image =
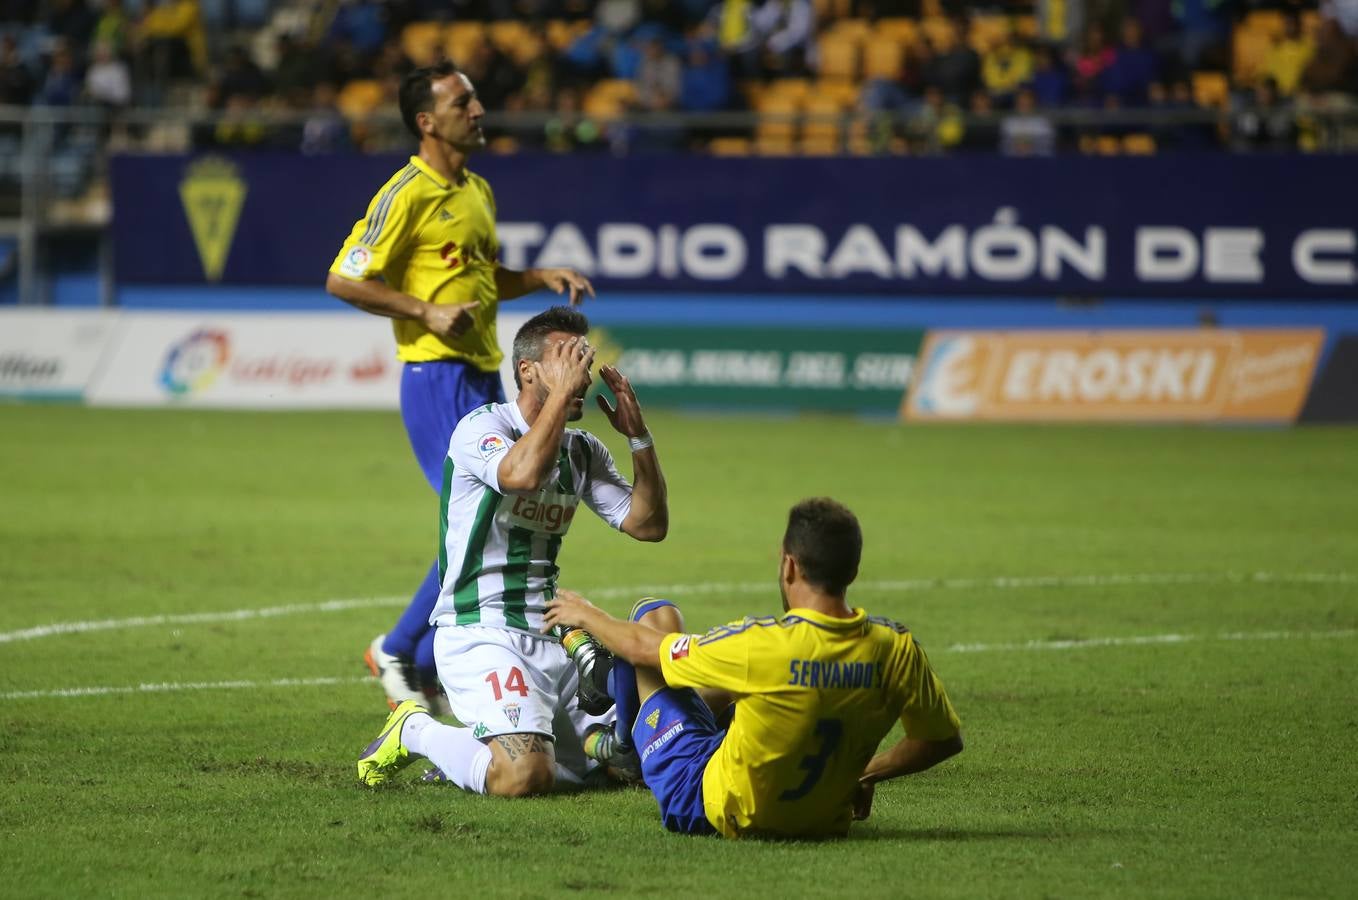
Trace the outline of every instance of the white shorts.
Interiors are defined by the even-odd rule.
[[[577,705],[578,672],[560,644],[554,640],[486,625],[437,626],[433,645],[437,670],[454,715],[481,740],[504,734],[537,733],[554,739],[556,762],[583,778],[599,764],[586,756],[582,747],[586,730],[597,724],[611,724],[616,718],[612,709],[602,716],[586,715]]]

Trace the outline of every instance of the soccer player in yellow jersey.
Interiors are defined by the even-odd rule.
[[[785,615],[752,617],[699,634],[686,634],[677,608],[667,600],[642,600],[627,621],[615,619],[565,589],[548,605],[547,624],[584,627],[616,654],[615,677],[631,662],[641,699],[632,731],[646,783],[656,797],[665,827],[677,832],[802,837],[845,835],[852,819],[868,816],[875,782],[927,769],[962,750],[958,719],[938,678],[908,628],[847,606],[845,593],[858,572],[862,535],[852,511],[832,500],[818,497],[792,508],[783,542],[779,576]],[[906,735],[890,749],[877,753],[878,745],[899,719]],[[734,716],[728,729],[719,729],[713,711],[734,703]],[[618,696],[619,729],[632,710]]]
[[[393,319],[398,358],[404,362],[400,401],[403,420],[417,460],[436,494],[442,485],[442,468],[454,427],[465,415],[486,404],[505,402],[499,371],[502,358],[495,327],[498,304],[544,287],[568,295],[572,306],[594,291],[586,278],[569,269],[511,270],[498,263],[494,197],[487,181],[467,169],[468,158],[486,145],[480,122],[485,112],[469,79],[449,61],[412,71],[402,82],[398,101],[405,125],[419,141],[419,152],[378,191],[329,269],[326,285],[331,294],[369,313]],[[392,707],[405,698],[429,703],[421,686],[437,687],[430,614],[440,591],[436,561],[394,628],[373,640],[364,658],[382,683]]]

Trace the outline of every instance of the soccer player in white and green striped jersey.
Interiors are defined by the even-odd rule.
[[[565,426],[583,415],[583,399],[590,386],[594,350],[587,341],[588,320],[575,309],[557,306],[529,320],[517,333],[513,348],[518,397],[513,403],[485,405],[464,417],[454,431],[445,463],[440,513],[441,593],[430,619],[437,628],[434,645],[439,676],[461,728],[438,723],[414,702],[402,703],[359,762],[360,780],[376,785],[415,756],[429,757],[448,779],[473,792],[520,797],[581,784],[598,763],[584,752],[586,734],[611,724],[612,714],[594,716],[580,709],[576,695],[580,675],[559,640],[541,633],[546,603],[556,595],[558,551],[581,502],[611,526],[640,541],[662,541],[669,527],[666,487],[651,438],[629,382],[617,369],[603,365],[600,375],[617,400],[614,407],[601,395],[598,404],[614,428],[629,439],[635,484],[620,476],[604,443],[587,432]]]

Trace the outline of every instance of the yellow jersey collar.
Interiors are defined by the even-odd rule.
[[[839,629],[849,629],[862,626],[866,620],[866,611],[862,608],[853,608],[854,615],[849,618],[842,618],[828,615],[818,611],[806,608],[794,608],[786,612],[785,617],[794,617],[803,619],[824,627]]]
[[[422,159],[417,155],[410,156],[410,164],[414,166],[419,170],[430,178],[444,191],[450,191],[455,189],[457,185],[449,182]]]

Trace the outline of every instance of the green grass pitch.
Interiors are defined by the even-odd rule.
[[[857,510],[866,531],[865,561],[851,602],[910,623],[930,653],[963,718],[967,751],[935,770],[880,787],[873,816],[842,843],[756,843],[674,837],[661,830],[650,794],[634,790],[502,802],[408,779],[376,792],[354,783],[354,760],[385,717],[378,687],[362,679],[361,650],[392,621],[434,553],[436,499],[419,476],[395,414],[259,414],[0,406],[0,840],[5,896],[236,897],[858,896],[865,897],[1353,897],[1358,843],[1358,431],[1088,427],[917,427],[819,417],[649,416],[672,493],[672,534],[662,545],[635,545],[585,514],[563,547],[563,581],[620,613],[645,586],[666,585],[695,628],[777,608],[776,549],[788,505],[805,496],[830,493]],[[584,421],[618,451],[622,443],[595,411]],[[77,687],[105,691],[69,697],[50,692]]]

